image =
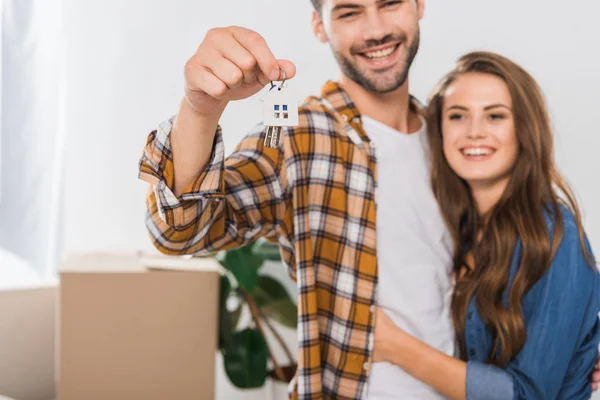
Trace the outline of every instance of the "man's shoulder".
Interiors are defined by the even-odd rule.
[[[316,96],[309,96],[300,104],[299,109],[299,114],[310,114],[314,113],[321,114],[325,113],[333,117],[333,114],[329,107],[327,107],[326,102],[322,97]]]

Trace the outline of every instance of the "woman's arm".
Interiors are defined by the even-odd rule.
[[[455,400],[466,400],[466,383],[467,363],[449,356],[429,346],[398,328],[379,307],[376,312],[376,321],[374,355],[373,361],[377,362],[382,361],[389,362],[399,366],[411,375],[430,386],[448,398]]]
[[[487,400],[512,400],[514,396],[513,380],[510,374],[492,366],[472,362],[468,363],[445,354],[408,334],[396,326],[380,308],[376,312],[376,321],[374,355],[374,361],[383,361],[392,363],[399,366],[411,375],[430,386],[443,395],[453,400],[481,399],[482,392]]]

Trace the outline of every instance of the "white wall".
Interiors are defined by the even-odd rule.
[[[254,29],[263,34],[277,57],[291,59],[297,64],[298,76],[290,83],[303,95],[317,93],[324,80],[338,76],[336,66],[327,46],[318,44],[310,32],[310,0],[283,2],[274,0],[230,1],[105,0],[101,2],[66,0],[66,19],[69,42],[66,237],[66,251],[125,247],[150,248],[143,224],[145,185],[137,180],[137,163],[148,132],[176,111],[182,94],[182,67],[200,43],[206,31],[213,26],[239,25]],[[537,78],[547,95],[558,136],[557,155],[560,165],[582,199],[586,213],[586,226],[596,253],[600,255],[600,189],[596,180],[600,167],[597,154],[600,142],[596,118],[600,88],[599,57],[596,49],[600,44],[600,26],[596,20],[600,10],[600,3],[588,0],[577,4],[555,0],[505,0],[501,2],[486,0],[429,0],[422,28],[422,46],[411,76],[412,92],[424,101],[433,85],[461,54],[473,49],[487,49],[499,52],[519,62]],[[230,105],[223,119],[226,147],[230,151],[252,125],[259,121],[260,103],[254,98]],[[222,399],[236,396],[220,376],[219,393]]]

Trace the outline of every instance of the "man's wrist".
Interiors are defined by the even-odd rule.
[[[212,101],[205,102],[205,103],[201,108],[196,104],[194,102],[191,97],[199,95],[200,94],[191,94],[186,92],[182,100],[182,111],[184,107],[186,112],[188,112],[194,116],[201,119],[215,120],[219,120],[227,105],[230,102],[226,100],[219,101],[215,99]]]
[[[183,97],[180,103],[180,108],[177,117],[176,121],[179,120],[185,121],[187,125],[198,126],[208,126],[217,125],[219,121],[224,110],[224,106],[222,109],[209,113],[202,113],[195,109],[190,103],[187,97]]]

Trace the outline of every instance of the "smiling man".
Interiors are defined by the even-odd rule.
[[[455,347],[454,331],[448,311],[452,287],[452,244],[430,186],[426,127],[418,104],[409,94],[408,72],[419,47],[419,22],[423,16],[425,0],[314,0],[313,29],[317,39],[330,45],[341,70],[338,82],[325,82],[320,96],[310,97],[299,111],[299,126],[284,129],[280,148],[264,148],[265,126],[259,125],[245,137],[230,156],[225,158],[219,119],[229,101],[249,98],[272,80],[281,79],[280,68],[291,78],[295,73],[293,62],[276,59],[260,34],[240,27],[212,28],[185,67],[186,87],[178,115],[164,122],[149,136],[140,164],[140,177],[149,183],[147,227],[158,250],[168,254],[195,254],[242,246],[264,236],[278,241],[285,264],[298,287],[298,371],[289,389],[293,399],[435,399],[443,397],[395,365],[379,361],[374,318],[379,306],[396,325],[438,350],[453,356]]]
[[[376,1],[371,4],[367,2],[332,2],[334,7],[324,7],[323,1],[314,0],[313,4],[317,11],[313,15],[313,27],[320,40],[325,43],[329,42],[343,75],[365,90],[375,93],[384,93],[396,90],[406,82],[410,67],[418,51],[420,36],[418,22],[422,15],[422,5],[413,0],[413,4],[408,6],[401,4],[412,1]],[[401,7],[412,8],[411,12],[397,13]]]

